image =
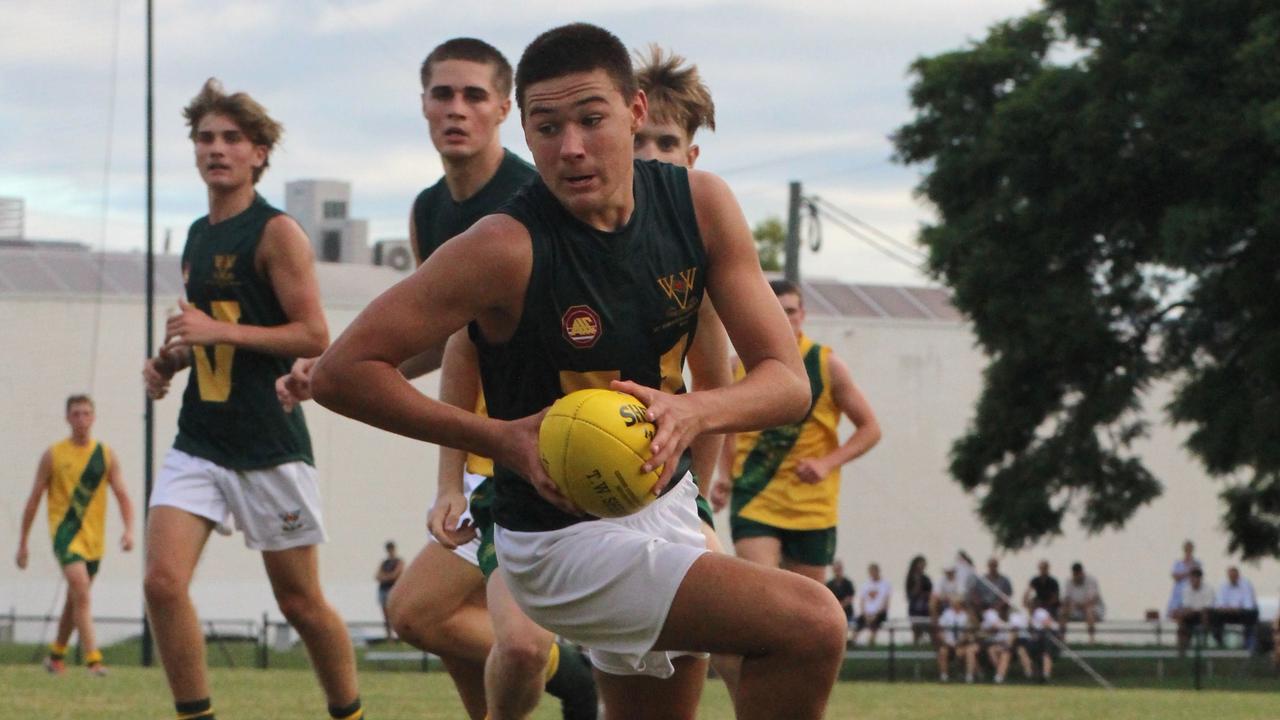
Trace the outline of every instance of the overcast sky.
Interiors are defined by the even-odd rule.
[[[258,189],[282,207],[284,182],[314,177],[353,182],[352,216],[370,221],[370,240],[406,237],[409,203],[442,173],[420,113],[418,67],[429,49],[449,37],[469,35],[487,39],[514,61],[535,34],[561,23],[582,20],[601,24],[634,49],[655,41],[696,61],[715,97],[718,131],[699,136],[703,151],[698,167],[722,174],[734,188],[751,223],[786,212],[787,183],[791,180],[899,240],[914,245],[916,229],[932,215],[911,193],[921,171],[893,164],[889,134],[910,118],[908,65],[917,57],[955,49],[983,36],[992,23],[1023,14],[1038,4],[1030,0],[901,0],[894,2],[759,0],[752,2],[527,0],[521,3],[408,0],[156,0],[156,244],[171,227],[176,251],[190,222],[207,210],[180,111],[208,76],[218,76],[229,90],[248,90],[285,124],[285,137]],[[27,237],[73,239],[114,249],[142,248],[145,242],[144,3],[140,0],[0,0],[0,195],[25,198]],[[923,284],[927,278],[827,223],[821,252],[803,255],[802,273],[857,282]],[[502,130],[506,146],[529,158],[514,114]]]

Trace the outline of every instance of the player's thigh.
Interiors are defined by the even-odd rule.
[[[820,583],[826,581],[827,565],[816,565],[796,562],[783,557],[781,568],[796,573]]]
[[[146,575],[153,580],[163,580],[185,586],[189,583],[214,524],[211,520],[176,507],[165,505],[152,505],[147,521],[146,540]]]
[[[830,637],[843,646],[846,619],[833,594],[821,584],[794,573],[723,555],[704,553],[691,566],[677,590],[663,627],[654,646],[654,650],[695,650],[716,653],[758,655],[762,650],[812,642],[814,637]]]
[[[323,594],[320,583],[318,561],[318,550],[316,545],[306,545],[282,550],[262,551],[263,562],[274,593],[277,599],[292,597],[321,598]]]
[[[538,625],[526,615],[513,598],[501,573],[494,573],[486,584],[487,602],[496,640],[499,645],[526,648],[541,653],[548,653],[555,636],[551,632]]]
[[[425,624],[434,624],[450,617],[462,606],[470,604],[482,607],[486,605],[484,578],[478,567],[437,543],[431,542],[422,548],[405,569],[393,587],[388,598],[388,613],[394,617],[410,617]]]
[[[740,538],[734,541],[734,551],[736,555],[744,560],[773,568],[780,567],[782,559],[781,542],[779,538],[766,536]]]
[[[92,581],[92,577],[88,570],[87,562],[79,560],[65,564],[61,567],[62,573],[67,583],[69,596],[87,597]]]
[[[595,677],[599,694],[604,703],[609,720],[678,720],[695,717],[707,673],[707,659],[691,656],[673,658],[675,672],[671,677],[664,679],[646,675],[617,675],[595,670]]]

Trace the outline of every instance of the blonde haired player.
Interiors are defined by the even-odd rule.
[[[64,660],[72,630],[78,631],[87,668],[92,675],[99,676],[106,674],[93,626],[90,591],[105,550],[106,490],[109,486],[116,499],[125,528],[119,544],[126,553],[132,549],[134,524],[133,509],[116,456],[105,443],[95,440],[91,433],[96,411],[92,400],[88,395],[72,395],[66,402],[66,419],[71,429],[71,436],[51,446],[41,456],[32,490],[23,512],[16,563],[20,569],[26,569],[29,557],[27,539],[42,496],[48,494],[47,509],[53,549],[69,588],[56,635],[44,664],[51,673],[60,674],[64,671]]]

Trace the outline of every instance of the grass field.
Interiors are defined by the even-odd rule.
[[[884,720],[904,718],[945,718],[949,720],[1033,719],[1058,720],[1133,720],[1155,718],[1162,720],[1249,720],[1280,717],[1280,700],[1274,693],[1160,690],[1104,690],[1045,686],[1013,687],[842,682],[837,685],[827,716],[833,719]],[[116,666],[106,679],[89,678],[82,668],[72,666],[63,677],[52,677],[33,664],[0,666],[0,712],[6,716],[55,720],[79,719],[114,720],[173,717],[161,670]],[[323,702],[311,674],[304,670],[213,669],[214,703],[221,719],[268,718],[283,720],[310,720],[324,717]],[[361,676],[363,698],[371,720],[451,720],[465,716],[446,675],[435,673],[366,673]],[[721,683],[709,681],[698,717],[717,720],[734,717]],[[560,717],[554,698],[545,700],[533,718],[548,720]]]

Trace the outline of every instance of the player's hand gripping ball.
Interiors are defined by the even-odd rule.
[[[651,490],[661,476],[661,467],[645,474],[640,468],[651,457],[650,446],[656,427],[646,419],[647,407],[632,395],[607,389],[587,389],[574,392],[561,398],[551,406],[541,423],[539,437],[540,460],[545,470],[563,494],[584,511],[597,517],[610,518],[632,514],[656,499]]]

